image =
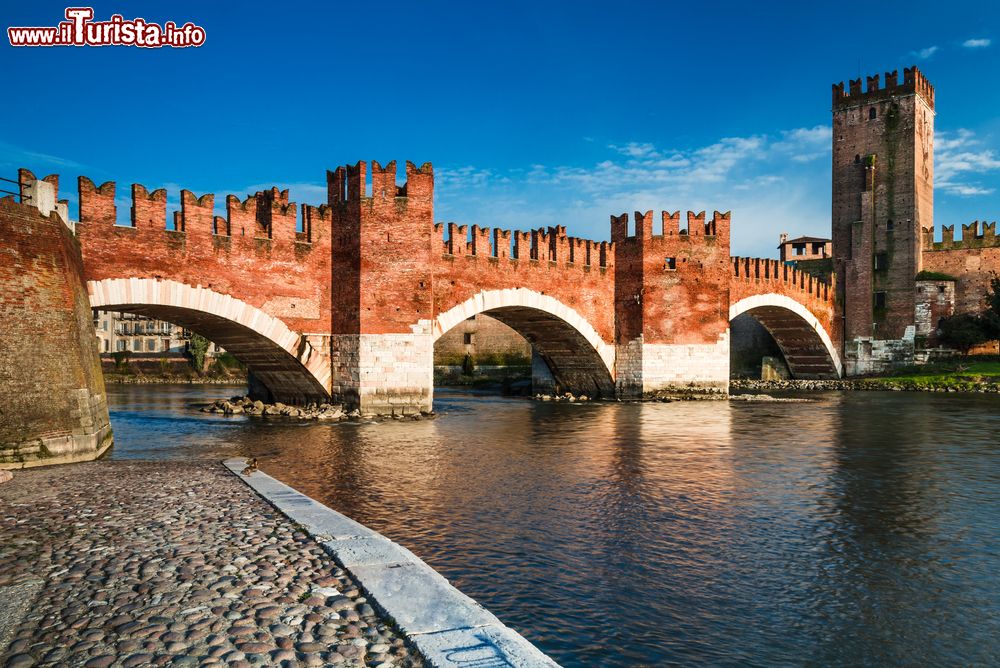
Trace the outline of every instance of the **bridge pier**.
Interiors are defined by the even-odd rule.
[[[341,335],[333,337],[332,363],[333,367],[333,396],[347,406],[357,408],[364,414],[410,415],[432,410],[433,394],[433,339],[427,325],[426,330],[412,333]]]
[[[728,392],[730,373],[729,333],[727,328],[714,344],[647,344],[640,338],[616,347],[616,387],[619,398],[631,399],[660,394],[724,394]]]
[[[616,253],[615,311],[616,359],[616,387],[619,398],[633,398],[661,394],[716,394],[729,392],[729,279],[730,215],[716,212],[711,220],[706,221],[705,213],[688,212],[686,229],[680,228],[680,212],[662,212],[659,234],[653,234],[653,212],[635,212],[634,234],[628,234],[628,215],[612,216],[611,224]]]

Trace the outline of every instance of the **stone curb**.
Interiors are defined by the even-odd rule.
[[[559,668],[557,664],[514,630],[506,626],[487,610],[451,585],[448,581],[411,552],[376,532],[327,507],[260,471],[247,476],[241,475],[246,463],[243,459],[228,459],[223,465],[286,516],[303,527],[344,568],[357,580],[373,604],[392,620],[431,665],[441,668],[472,666],[479,668]]]

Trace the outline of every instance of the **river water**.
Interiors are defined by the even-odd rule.
[[[263,470],[406,546],[565,666],[760,665],[998,665],[1000,656],[1000,398],[995,396],[894,393],[824,393],[808,403],[683,402],[664,404],[557,404],[437,391],[435,421],[328,424],[195,413],[188,405],[226,396],[227,387],[109,386],[117,458],[189,459],[258,456]]]

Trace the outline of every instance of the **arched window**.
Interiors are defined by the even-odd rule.
[[[877,112],[875,107],[871,107],[869,110],[869,120],[875,120],[877,116]]]

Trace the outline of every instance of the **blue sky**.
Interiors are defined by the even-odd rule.
[[[1000,7],[987,2],[845,2],[808,7],[807,3],[541,3],[409,2],[395,3],[114,2],[94,5],[98,20],[116,13],[162,23],[191,21],[207,29],[206,45],[193,49],[83,48],[14,49],[4,42],[0,54],[7,94],[0,108],[0,176],[11,178],[17,166],[62,175],[75,217],[75,176],[118,181],[122,197],[132,182],[168,188],[174,205],[180,188],[216,193],[220,213],[225,193],[245,194],[263,186],[290,187],[295,201],[318,204],[325,200],[324,170],[359,159],[432,161],[437,174],[436,220],[522,229],[563,223],[573,235],[607,239],[609,214],[640,209],[732,209],[734,254],[774,255],[778,232],[828,234],[830,216],[830,85],[837,81],[918,64],[937,88],[936,224],[1000,218],[1000,29]],[[66,5],[38,1],[5,6],[4,25],[56,25]]]

